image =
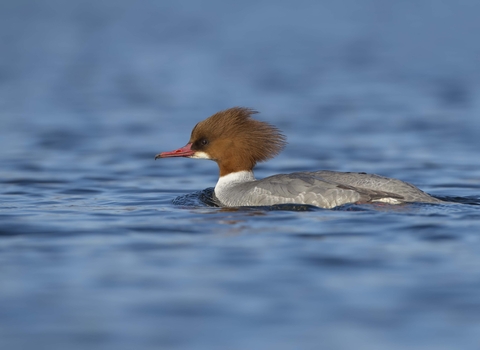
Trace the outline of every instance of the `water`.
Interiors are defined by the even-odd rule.
[[[180,1],[86,1],[80,2],[50,1],[2,1],[0,10],[0,349],[313,349],[477,349],[480,342],[480,112],[479,27],[477,2],[325,1],[296,2],[280,1]],[[217,167],[213,162],[184,159],[152,160],[157,153],[185,145],[193,125],[216,111],[236,105],[253,107],[263,112],[257,117],[275,124],[288,136],[289,144],[281,156],[257,167],[257,178],[279,173],[324,169],[373,172],[411,182],[433,195],[454,202],[446,205],[349,205],[333,210],[302,207],[223,209],[208,205],[208,191],[217,181]]]

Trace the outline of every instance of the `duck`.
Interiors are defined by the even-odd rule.
[[[276,127],[266,122],[254,119],[252,116],[258,113],[255,109],[243,107],[234,107],[218,112],[196,124],[186,145],[172,151],[162,152],[156,155],[154,159],[177,157],[212,160],[217,163],[219,170],[219,177],[213,192],[215,202],[222,207],[243,207],[270,206],[282,204],[294,204],[309,205],[321,208],[330,209],[347,204],[387,203],[394,205],[406,203],[441,203],[444,202],[424,192],[412,184],[397,179],[361,172],[342,172],[327,170],[296,172],[287,174],[279,174],[256,180],[253,170],[257,163],[266,161],[278,155],[287,144],[285,135]]]

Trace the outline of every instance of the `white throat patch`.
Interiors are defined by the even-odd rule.
[[[207,153],[200,151],[198,151],[194,153],[195,154],[189,157],[189,158],[198,159],[211,159],[211,158]]]

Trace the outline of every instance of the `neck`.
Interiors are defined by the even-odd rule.
[[[255,165],[250,159],[243,157],[238,153],[235,155],[229,156],[222,160],[217,161],[219,168],[220,174],[220,178],[227,176],[231,174],[247,172],[252,172],[252,170]]]
[[[228,190],[235,186],[239,184],[248,182],[255,181],[255,178],[252,170],[248,171],[247,169],[242,171],[232,172],[226,175],[220,176],[218,181],[215,187],[215,194],[220,201],[224,202],[226,197],[228,196]]]

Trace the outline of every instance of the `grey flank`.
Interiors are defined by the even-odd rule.
[[[304,172],[276,175],[255,181],[232,184],[228,191],[228,197],[220,203],[224,206],[265,206],[289,203],[308,204],[324,208],[330,208],[349,203],[361,203],[384,202],[394,204],[399,204],[409,202],[436,203],[442,203],[442,201],[431,196],[412,185],[403,181],[372,174],[349,172],[324,171]]]

